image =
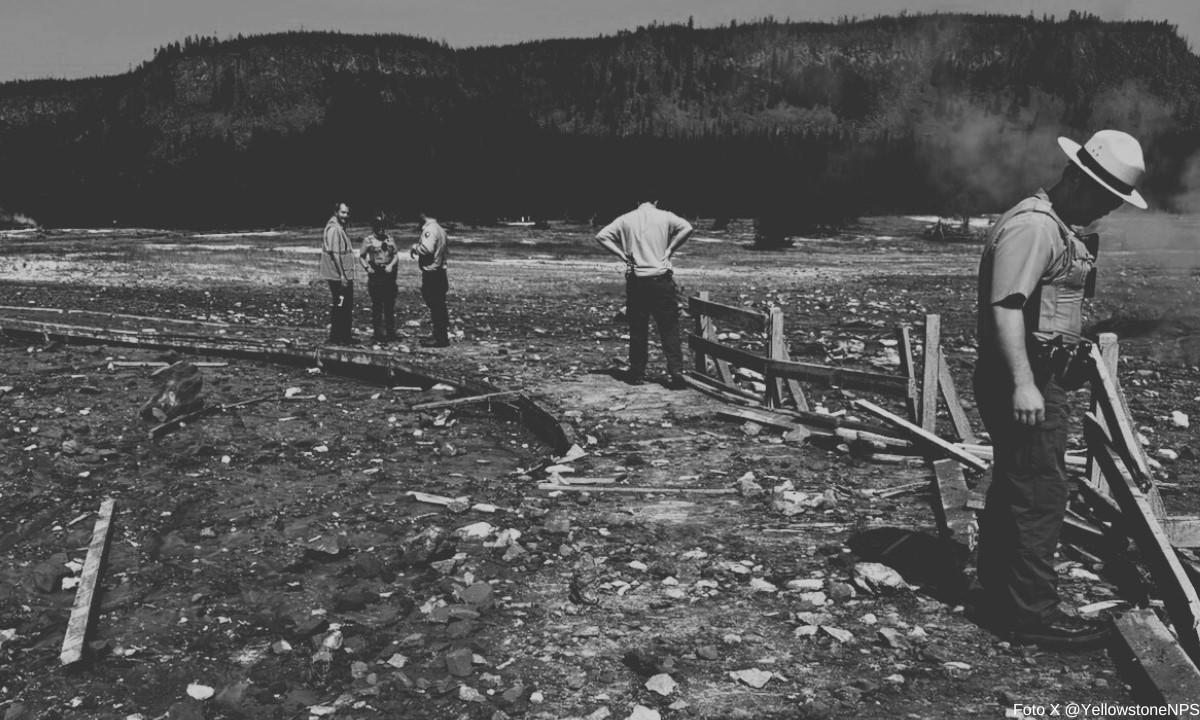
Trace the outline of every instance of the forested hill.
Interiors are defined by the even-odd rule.
[[[629,206],[637,195],[649,191],[680,212],[710,216],[759,216],[784,210],[802,222],[831,222],[863,212],[995,210],[1049,179],[1062,162],[1053,138],[1060,133],[1082,139],[1101,126],[1128,130],[1144,140],[1152,173],[1145,190],[1160,207],[1189,202],[1192,157],[1200,146],[1200,60],[1168,23],[1102,21],[1077,14],[1063,21],[1005,16],[930,15],[823,24],[764,21],[701,30],[684,25],[655,26],[603,37],[456,50],[441,43],[406,36],[294,33],[225,40],[198,38],[159,49],[153,60],[122,76],[72,81],[30,81],[0,84],[0,208],[29,215],[46,224],[264,225],[321,222],[339,197],[362,213],[379,209],[406,216],[423,209],[466,220],[518,215],[586,218]]]

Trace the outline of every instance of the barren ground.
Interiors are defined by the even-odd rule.
[[[451,232],[451,313],[459,337],[448,349],[423,350],[415,340],[428,332],[412,266],[401,275],[401,343],[390,348],[416,369],[449,370],[534,394],[572,425],[587,455],[570,463],[577,477],[618,477],[617,486],[730,489],[749,472],[766,489],[790,480],[814,505],[791,518],[771,509],[769,498],[678,493],[554,493],[537,489],[554,454],[527,430],[475,406],[417,413],[408,408],[447,393],[240,359],[186,357],[229,364],[202,369],[209,404],[271,395],[267,402],[202,419],[152,442],[138,408],[153,392],[152,369],[116,366],[112,361],[161,360],[161,351],[0,339],[0,710],[5,718],[630,718],[639,704],[668,718],[997,717],[1015,702],[1134,702],[1107,651],[1074,656],[1010,647],[963,616],[963,581],[938,543],[926,492],[881,499],[865,492],[927,479],[926,468],[856,459],[827,443],[800,443],[718,418],[722,403],[696,391],[626,386],[612,370],[626,353],[621,274],[578,225],[546,229],[458,227]],[[92,326],[143,328],[154,325],[111,313],[205,322],[161,328],[318,345],[325,335],[327,291],[312,280],[318,229],[234,236],[201,236],[153,231],[15,233],[0,238],[0,315]],[[706,289],[718,303],[782,308],[793,353],[818,362],[894,372],[885,347],[899,323],[919,329],[926,313],[941,313],[943,344],[964,400],[970,401],[977,243],[935,244],[921,239],[922,221],[869,219],[836,238],[805,240],[778,254],[750,251],[747,222],[717,233],[702,228],[680,256],[677,277],[689,295]],[[1172,511],[1196,512],[1200,504],[1190,432],[1169,421],[1172,410],[1199,417],[1200,329],[1193,253],[1177,246],[1140,252],[1119,215],[1120,250],[1102,255],[1101,297],[1089,311],[1092,328],[1121,333],[1121,379]],[[97,509],[104,497],[116,499],[115,529],[89,662],[65,671],[57,658],[74,595],[61,584],[85,555]],[[1072,607],[1123,596],[1101,562],[1062,553],[1063,598]],[[901,570],[915,589],[871,594],[852,582],[855,561],[880,559]],[[496,512],[455,511],[411,500],[410,489],[494,505]],[[848,392],[807,386],[810,403],[853,413]],[[369,302],[360,282],[355,322],[368,335]],[[454,531],[481,521],[493,526],[480,540],[462,539]],[[771,674],[757,689],[730,675],[748,669]],[[676,683],[661,694],[646,686],[659,673]],[[729,341],[761,351],[762,337]]]

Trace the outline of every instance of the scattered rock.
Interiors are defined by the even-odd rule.
[[[676,689],[678,685],[669,674],[662,673],[652,676],[645,684],[646,688],[665,697],[671,695]]]
[[[729,676],[735,680],[744,683],[749,686],[756,689],[760,689],[766,685],[769,680],[773,677],[773,673],[755,668],[728,672]]]
[[[468,648],[461,648],[444,653],[444,661],[448,671],[453,675],[457,677],[466,677],[472,674],[473,656],[472,651]]]
[[[661,720],[661,716],[659,712],[641,705],[636,705],[631,713],[626,720]]]
[[[738,484],[739,492],[741,496],[749,499],[761,496],[765,494],[765,488],[756,481],[755,476],[753,472],[748,472],[739,479]]]
[[[854,565],[854,583],[864,590],[876,594],[908,589],[910,587],[896,570],[882,563],[868,562],[859,562]]]

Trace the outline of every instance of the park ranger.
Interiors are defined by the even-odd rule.
[[[1017,642],[1067,649],[1092,647],[1104,639],[1108,629],[1104,623],[1069,616],[1060,607],[1053,561],[1069,495],[1064,458],[1069,416],[1066,393],[1085,381],[1088,346],[1080,342],[1082,301],[1091,295],[1095,279],[1096,235],[1082,237],[1072,228],[1087,226],[1126,203],[1147,208],[1136,188],[1145,171],[1139,141],[1122,131],[1100,130],[1083,147],[1065,137],[1058,140],[1069,161],[1056,185],[1026,198],[999,218],[988,234],[978,273],[978,356],[974,387],[977,404],[994,446],[993,478],[980,521],[978,572],[989,612],[981,615]]]

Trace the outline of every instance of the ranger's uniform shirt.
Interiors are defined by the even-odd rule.
[[[1094,283],[1095,259],[1078,235],[1057,216],[1045,191],[1040,189],[1035,195],[1022,201],[1002,216],[989,232],[980,265],[978,287],[978,330],[980,362],[1000,360],[991,306],[1004,303],[1022,309],[1027,337],[1027,352],[1033,353],[1028,337],[1043,342],[1060,336],[1068,345],[1079,340],[1082,327],[1082,303]]]
[[[395,260],[397,253],[397,249],[391,237],[385,233],[381,239],[373,232],[363,238],[360,253],[360,257],[376,270],[381,270],[385,268]]]
[[[434,220],[429,218],[423,226],[421,237],[415,248],[418,256],[418,264],[421,270],[427,272],[445,269],[448,255],[448,244],[446,231]]]

